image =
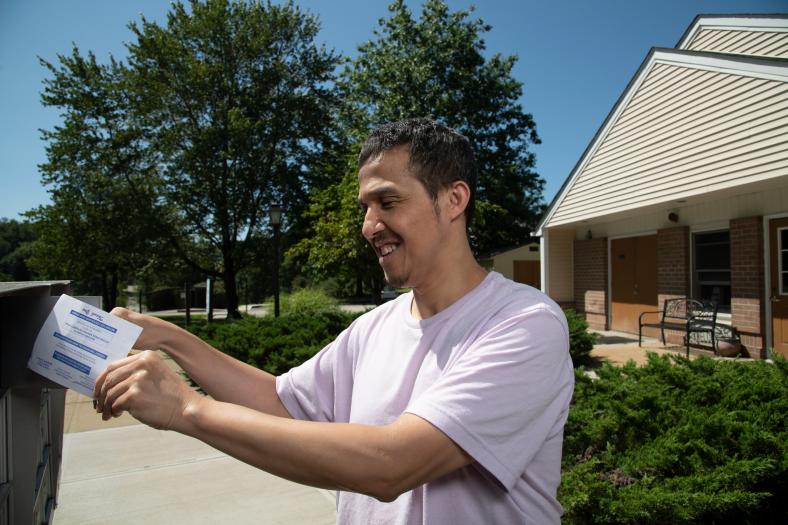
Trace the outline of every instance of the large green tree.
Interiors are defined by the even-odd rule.
[[[0,219],[0,281],[25,281],[32,280],[33,274],[28,264],[31,253],[30,247],[35,239],[34,227],[28,222],[22,222],[11,219]]]
[[[363,219],[357,200],[358,186],[355,155],[347,155],[344,161],[325,169],[339,182],[314,192],[309,205],[302,216],[310,226],[310,234],[302,237],[288,252],[291,257],[305,259],[307,272],[322,281],[329,278],[354,285],[355,295],[360,296],[365,289],[377,297],[383,287],[384,279],[375,254],[361,234]]]
[[[319,27],[317,20],[291,3],[282,4],[221,0],[173,4],[165,27],[147,20],[129,25],[137,40],[128,45],[129,91],[134,98],[134,108],[156,155],[166,201],[172,204],[183,230],[171,239],[185,259],[196,269],[224,281],[229,315],[238,316],[237,272],[253,263],[259,241],[267,226],[267,208],[273,203],[281,203],[287,217],[305,205],[309,190],[322,184],[321,172],[313,169],[321,155],[334,144],[333,114],[336,106],[332,75],[340,59],[331,51],[314,43]]]
[[[91,52],[84,57],[75,46],[70,55],[59,55],[57,65],[41,60],[52,76],[44,82],[43,105],[60,108],[63,124],[42,132],[46,142],[47,162],[41,165],[42,181],[47,187],[53,202],[30,211],[27,215],[33,219],[37,237],[30,263],[42,276],[55,279],[75,279],[86,293],[102,293],[105,308],[115,307],[120,283],[130,277],[137,267],[144,264],[156,238],[155,226],[164,209],[157,196],[158,186],[154,167],[145,153],[145,139],[128,112],[129,101],[125,91],[125,69],[113,59],[106,65],[99,64]]]
[[[352,103],[347,113],[354,137],[361,140],[370,128],[389,121],[411,117],[430,116],[458,130],[472,140],[479,167],[476,222],[470,229],[472,246],[478,254],[526,242],[543,211],[542,193],[544,181],[534,171],[534,157],[529,147],[540,142],[532,116],[525,112],[519,101],[523,93],[523,84],[511,75],[517,56],[486,55],[483,35],[492,28],[480,19],[474,19],[469,11],[450,11],[444,0],[428,0],[423,4],[420,17],[416,19],[403,0],[397,0],[389,6],[390,16],[380,20],[374,38],[360,46],[358,55],[346,70],[343,79],[346,99]]]

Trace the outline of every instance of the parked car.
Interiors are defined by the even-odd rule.
[[[381,293],[381,300],[385,302],[386,301],[396,298],[398,294],[397,290],[389,286],[385,286]]]

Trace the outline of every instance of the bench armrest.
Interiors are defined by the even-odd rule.
[[[664,312],[660,311],[645,311],[647,312],[642,312],[639,317],[639,323],[643,322],[642,321],[643,316],[649,314],[661,314]]]

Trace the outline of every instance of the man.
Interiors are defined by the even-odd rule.
[[[151,352],[144,352],[111,365],[95,384],[98,408],[105,419],[127,411],[145,423],[191,435],[250,464],[287,479],[319,487],[338,489],[338,523],[559,523],[561,508],[554,496],[559,482],[562,434],[574,385],[566,321],[558,306],[538,291],[480,268],[470,250],[466,229],[473,207],[476,168],[470,144],[461,134],[424,118],[387,124],[374,132],[363,146],[359,159],[359,201],[365,217],[362,232],[376,252],[389,284],[413,290],[358,318],[347,330],[308,362],[277,378],[226,356],[190,334],[163,321],[124,310],[112,311],[144,327],[136,347],[164,349],[211,397],[202,397],[192,391]]]

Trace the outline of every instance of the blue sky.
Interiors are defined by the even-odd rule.
[[[788,12],[788,0],[476,0],[449,0],[452,9],[464,9],[476,4],[475,14],[493,27],[485,37],[488,52],[520,57],[513,74],[524,84],[523,107],[534,116],[542,144],[533,148],[537,159],[536,169],[546,181],[544,197],[547,203],[552,199],[651,47],[674,47],[696,14],[763,13]],[[46,189],[41,186],[37,165],[45,161],[45,149],[38,129],[50,129],[60,121],[56,110],[42,107],[38,98],[46,72],[37,62],[39,56],[53,63],[57,54],[69,54],[73,41],[84,53],[91,49],[102,62],[112,54],[118,58],[126,57],[123,42],[132,38],[126,24],[141,17],[163,22],[170,2],[149,0],[0,0],[0,218],[19,218],[18,214],[50,201]],[[357,45],[371,38],[378,19],[387,16],[388,0],[296,0],[297,4],[318,16],[323,26],[318,40],[344,54],[354,56]],[[408,0],[408,5],[416,11],[422,2]]]

